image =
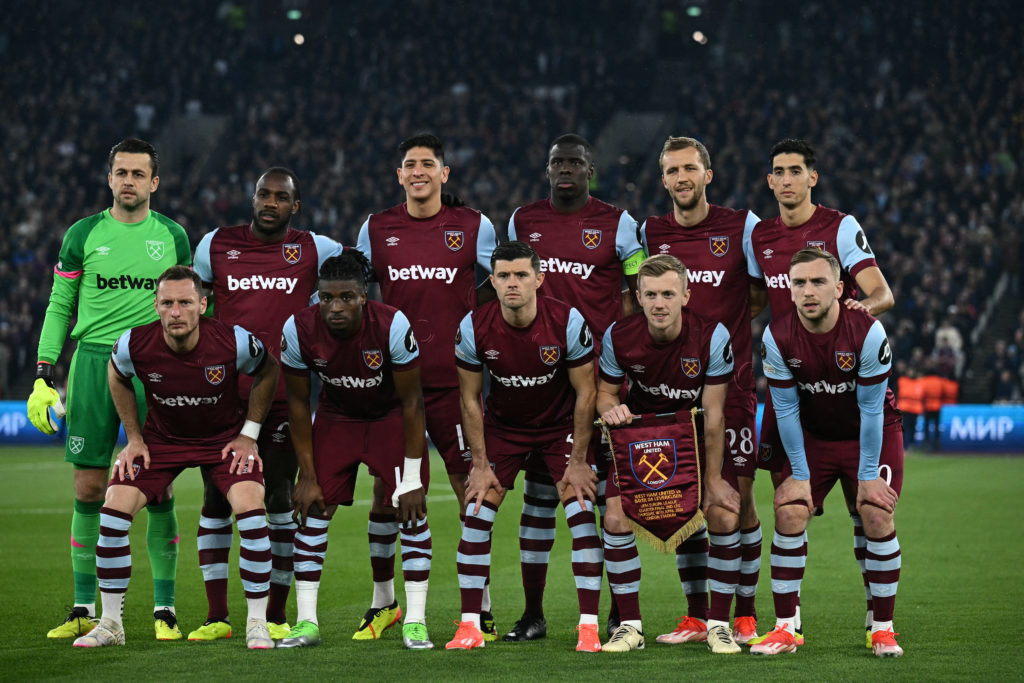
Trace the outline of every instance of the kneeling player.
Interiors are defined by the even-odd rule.
[[[265,619],[271,564],[269,534],[263,506],[263,465],[255,447],[261,424],[269,408],[278,373],[278,364],[254,336],[240,327],[201,317],[206,308],[206,299],[200,295],[200,278],[187,267],[175,266],[162,273],[156,285],[156,308],[160,321],[126,331],[114,346],[107,376],[111,394],[129,441],[115,461],[116,477],[111,478],[101,516],[99,539],[96,548],[97,570],[103,605],[102,618],[97,628],[75,640],[75,647],[99,647],[126,643],[122,622],[124,599],[131,573],[129,530],[134,515],[146,505],[159,500],[176,476],[187,467],[201,466],[232,505],[241,538],[240,572],[248,604],[247,645],[252,650],[273,648]],[[146,390],[148,412],[144,426],[140,429],[134,392],[130,379],[137,375]],[[254,375],[246,420],[238,396],[239,372]]]
[[[751,649],[752,654],[772,655],[796,650],[794,623],[807,553],[806,528],[813,509],[819,508],[837,480],[856,486],[856,509],[863,521],[866,538],[866,571],[872,602],[871,642],[877,656],[899,656],[903,653],[891,628],[902,555],[894,528],[894,510],[903,482],[902,419],[892,400],[886,401],[886,382],[891,370],[891,352],[882,324],[862,310],[849,309],[839,303],[843,288],[838,261],[829,253],[816,248],[804,248],[792,257],[789,275],[795,311],[773,320],[763,337],[762,356],[775,408],[779,433],[788,456],[782,480],[775,493],[775,531],[771,553],[771,575],[777,627]]]
[[[690,296],[685,266],[673,256],[662,254],[647,258],[639,267],[638,296],[643,312],[613,324],[604,335],[601,358],[601,379],[598,390],[597,411],[609,426],[628,424],[635,414],[687,411],[699,404],[704,408],[704,440],[707,465],[704,478],[704,508],[710,532],[709,568],[710,602],[707,643],[711,652],[726,654],[741,652],[728,625],[730,610],[740,570],[739,492],[734,473],[730,480],[723,479],[724,410],[728,386],[733,370],[733,358],[729,334],[721,323],[704,320],[685,307]],[[610,582],[622,622],[602,651],[620,652],[644,648],[638,596],[641,569],[634,536],[625,518],[616,477],[611,476],[607,484],[604,550]],[[631,386],[625,404],[619,403],[620,388],[628,375]]]
[[[425,624],[425,607],[432,548],[426,517],[425,485],[426,471],[425,421],[417,345],[409,321],[400,310],[367,299],[366,276],[370,263],[357,251],[326,259],[319,273],[319,303],[291,316],[283,328],[282,351],[292,436],[300,472],[293,497],[299,530],[296,535],[294,560],[298,621],[288,637],[279,642],[279,647],[315,646],[321,641],[316,611],[318,590],[328,542],[328,525],[338,505],[352,505],[358,465],[365,462],[371,473],[384,482],[382,499],[375,497],[371,509],[378,514],[397,515],[401,525],[402,558],[408,611],[403,628],[403,641],[409,649],[432,649]],[[314,426],[310,413],[310,371],[316,372],[323,383]],[[385,628],[399,621],[401,610]]]

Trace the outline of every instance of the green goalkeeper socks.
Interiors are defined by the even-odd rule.
[[[71,557],[74,581],[75,604],[87,605],[95,603],[97,587],[95,552],[100,530],[100,512],[103,502],[88,503],[75,499],[72,520],[70,542]]]
[[[146,537],[154,584],[154,606],[174,607],[175,601],[175,582],[178,552],[178,522],[174,506],[174,497],[164,502],[147,506],[149,517]]]

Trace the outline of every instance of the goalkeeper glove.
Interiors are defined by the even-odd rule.
[[[58,419],[64,417],[66,411],[54,386],[54,365],[40,361],[37,365],[36,377],[31,394],[27,401],[27,415],[32,424],[41,432],[48,435],[55,434],[59,426],[50,413],[50,407]]]

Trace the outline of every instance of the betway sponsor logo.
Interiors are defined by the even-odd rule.
[[[353,377],[349,376],[331,377],[322,372],[316,371],[322,381],[333,386],[339,387],[360,389],[380,386],[383,381],[383,373],[369,378]]]
[[[395,268],[389,265],[388,268],[388,276],[391,281],[400,280],[440,280],[445,281],[448,285],[452,283],[457,273],[457,268],[451,268],[439,267],[435,268],[416,265],[406,268]]]
[[[229,274],[227,278],[228,287],[229,291],[244,290],[279,290],[284,291],[289,294],[292,293],[298,281],[298,278],[270,277],[265,277],[261,275],[255,275],[248,277],[236,278]]]
[[[857,386],[856,381],[850,381],[834,384],[823,381],[819,381],[814,383],[806,383],[798,382],[798,388],[809,393],[814,394],[824,393],[827,394],[839,394],[852,392],[856,391]]]
[[[540,268],[542,272],[563,273],[580,276],[584,280],[588,279],[593,271],[595,266],[572,261],[564,261],[558,258],[540,259]]]
[[[168,397],[162,397],[154,393],[150,395],[157,402],[163,405],[173,407],[199,406],[216,405],[224,394],[219,394],[215,396],[202,397],[188,396],[181,395]]]
[[[528,387],[546,384],[554,378],[558,371],[556,368],[546,375],[527,377],[516,375],[509,377],[503,377],[492,374],[492,378],[505,386],[514,387]]]
[[[674,400],[685,400],[694,401],[700,396],[701,388],[693,389],[679,389],[670,387],[664,383],[654,386],[648,386],[639,381],[634,380],[639,387],[644,391],[654,396],[662,396]]]
[[[715,287],[720,285],[724,277],[725,270],[688,270],[688,280],[692,283],[708,283]]]
[[[766,286],[770,288],[786,289],[790,289],[791,283],[788,273],[783,273],[775,276],[770,276],[765,278]]]
[[[98,290],[111,289],[137,289],[155,290],[156,279],[151,278],[136,277],[126,274],[118,277],[106,278],[99,274],[96,274],[96,286]]]

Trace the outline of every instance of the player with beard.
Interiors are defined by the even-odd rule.
[[[248,649],[268,649],[274,647],[265,623],[270,571],[270,543],[263,505],[262,465],[256,442],[277,381],[278,365],[255,336],[242,328],[204,317],[207,301],[201,294],[200,278],[188,267],[174,266],[162,273],[157,281],[155,308],[160,320],[124,332],[113,346],[107,373],[111,396],[124,425],[128,445],[118,454],[101,512],[100,533],[96,547],[97,569],[103,604],[102,618],[94,630],[76,639],[73,646],[89,648],[124,645],[123,608],[131,573],[130,527],[133,518],[145,504],[163,499],[172,481],[186,468],[200,466],[227,498],[236,517],[241,543],[239,568],[248,606],[246,641]],[[140,429],[131,377],[139,377],[144,387],[149,411]],[[253,377],[246,407],[238,395],[238,378],[243,373]]]
[[[804,140],[785,139],[773,146],[770,152],[771,168],[767,181],[779,204],[780,216],[759,222],[750,235],[755,259],[750,274],[754,281],[765,284],[773,318],[792,310],[788,264],[797,251],[806,247],[815,247],[832,253],[841,264],[842,302],[847,308],[860,309],[876,317],[894,306],[893,294],[876,262],[863,230],[855,218],[836,210],[812,203],[811,194],[819,179],[815,150]],[[774,486],[778,486],[786,457],[776,429],[772,394],[766,398],[758,454],[758,466],[771,471]],[[871,647],[872,602],[865,561],[866,545],[863,526],[856,504],[857,491],[853,481],[842,480],[843,493],[854,528],[854,553],[862,575],[867,607],[865,622],[867,647]],[[803,643],[803,629],[798,606],[795,622],[798,645]],[[858,301],[860,291],[866,297]]]
[[[405,193],[405,202],[367,218],[360,230],[356,246],[372,262],[383,301],[408,315],[419,344],[422,362],[422,379],[428,434],[445,464],[451,487],[458,501],[463,499],[471,460],[460,413],[457,375],[452,351],[455,333],[463,316],[479,304],[493,298],[493,290],[487,282],[477,288],[478,277],[490,272],[490,257],[497,241],[493,224],[485,215],[442,191],[451,171],[445,163],[443,143],[432,134],[417,134],[399,143],[398,181]],[[375,478],[375,500],[369,516],[368,530],[374,588],[371,604],[352,639],[376,639],[402,615],[394,591],[394,561],[398,524],[384,497],[380,480]],[[481,620],[487,641],[498,638],[490,603],[489,587],[485,587]]]
[[[634,311],[637,269],[645,254],[637,238],[636,222],[627,211],[590,196],[590,182],[595,172],[592,146],[586,139],[573,133],[557,137],[550,145],[546,169],[550,190],[549,197],[518,208],[508,222],[509,240],[522,240],[537,252],[545,278],[544,295],[569,303],[581,312],[588,325],[599,336],[595,341],[595,353],[600,354],[600,334],[624,314]],[[524,500],[520,523],[521,568],[525,600],[524,614],[503,639],[511,642],[538,639],[546,635],[543,601],[548,561],[555,537],[555,517],[559,498],[554,484],[541,469],[527,469],[524,485]],[[609,472],[608,445],[601,445],[601,432],[595,432],[593,445],[600,480],[597,504],[603,518],[605,481]],[[614,599],[607,629],[609,636],[618,625]],[[624,279],[630,296],[622,297]]]
[[[53,287],[40,335],[35,384],[26,406],[31,423],[44,434],[54,434],[58,426],[48,412],[63,410],[55,385],[54,365],[60,356],[71,318],[77,317],[70,337],[78,342],[68,373],[66,461],[73,464],[74,507],[70,538],[75,603],[64,622],[48,632],[47,638],[71,638],[87,633],[95,626],[96,572],[95,546],[100,532],[100,511],[105,497],[111,457],[119,432],[119,418],[107,385],[107,366],[112,345],[124,330],[157,319],[152,304],[156,278],[170,266],[190,264],[188,237],[180,224],[150,209],[151,196],[159,187],[158,156],[152,144],[131,137],[113,146],[108,157],[108,185],[114,198],[111,208],[77,222],[65,233],[54,275]],[[154,582],[155,630],[158,640],[181,639],[174,609],[178,540],[178,524],[171,492],[148,506],[147,544]],[[144,411],[145,404],[140,383],[135,382],[139,411]]]
[[[706,319],[721,321],[729,331],[735,353],[735,369],[729,388],[725,413],[725,467],[730,485],[737,485],[742,507],[737,529],[709,537],[706,529],[701,529],[676,548],[677,569],[688,604],[687,614],[673,631],[657,637],[659,643],[701,642],[707,639],[708,600],[708,553],[716,554],[715,566],[722,566],[721,554],[731,557],[727,564],[738,563],[739,582],[733,586],[714,581],[711,592],[735,594],[736,606],[733,633],[736,642],[743,645],[756,636],[755,598],[760,566],[762,536],[753,493],[756,464],[756,400],[752,367],[752,340],[750,320],[764,308],[764,287],[752,284],[747,274],[754,259],[749,235],[759,219],[752,211],[730,209],[708,203],[705,188],[713,179],[710,156],[704,144],[689,137],[669,137],[659,157],[663,185],[674,203],[672,213],[648,218],[640,230],[646,252],[672,255],[687,265],[689,286],[693,293],[686,307]],[[732,559],[737,542],[740,554]]]
[[[800,590],[807,554],[806,528],[812,515],[838,480],[855,490],[855,512],[862,518],[866,539],[866,570],[872,617],[869,636],[875,656],[895,658],[904,654],[893,633],[893,612],[901,566],[901,552],[894,525],[894,512],[903,481],[902,421],[887,383],[893,361],[883,325],[860,307],[847,307],[841,303],[840,263],[832,254],[818,247],[802,248],[792,257],[789,275],[792,301],[797,307],[775,318],[764,334],[761,353],[775,408],[778,429],[788,457],[774,496],[775,526],[771,557],[771,575],[777,627],[751,648],[752,654],[769,655],[797,651],[795,628]]]
[[[316,288],[319,268],[327,259],[342,252],[342,245],[328,237],[293,227],[290,223],[301,207],[299,179],[287,168],[271,167],[258,178],[252,199],[252,221],[248,224],[217,228],[202,238],[195,252],[195,269],[213,300],[215,317],[223,322],[240,325],[252,331],[275,358],[280,356],[280,332],[289,315],[308,306]],[[285,606],[293,578],[293,544],[296,527],[292,517],[291,493],[298,469],[288,427],[287,398],[283,381],[279,381],[259,444],[265,467],[266,502],[273,560],[268,616],[271,635],[276,641],[288,634]],[[207,623],[189,634],[189,640],[200,641],[231,637],[227,598],[228,559],[232,538],[230,505],[204,471],[204,501],[198,529],[198,550],[208,601]],[[248,396],[250,381],[243,377],[238,388],[243,402]]]

